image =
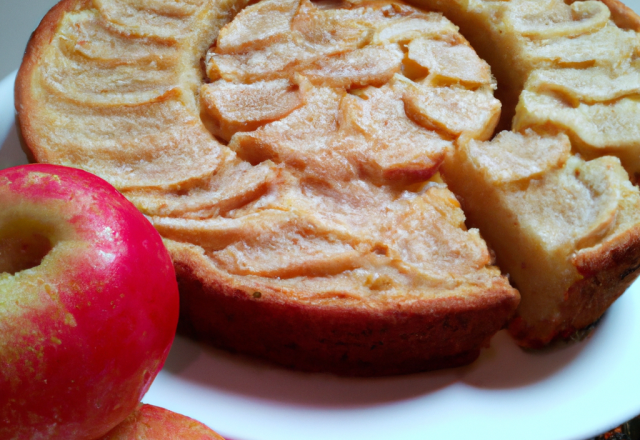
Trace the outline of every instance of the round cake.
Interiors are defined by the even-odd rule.
[[[253,4],[216,0],[64,0],[48,13],[30,42],[16,84],[16,110],[25,146],[33,160],[82,168],[110,181],[149,218],[162,235],[175,263],[181,291],[181,327],[194,337],[231,350],[258,356],[294,368],[351,375],[399,374],[460,365],[473,361],[494,333],[508,324],[522,346],[540,346],[594,322],[637,275],[640,256],[640,195],[626,173],[636,174],[638,124],[623,122],[636,103],[639,48],[632,14],[599,2],[527,1],[420,1],[420,8],[396,1],[312,2],[308,0],[264,0]],[[513,130],[491,140],[502,109],[515,117]],[[628,46],[616,59],[606,48],[623,40]]]

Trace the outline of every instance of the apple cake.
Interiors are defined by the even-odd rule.
[[[180,279],[182,326],[197,337],[230,349],[259,356],[296,368],[368,375],[402,373],[469,363],[512,315],[520,297],[491,262],[491,256],[477,230],[466,230],[460,204],[438,177],[439,167],[461,133],[484,141],[490,137],[501,112],[490,70],[447,18],[399,3],[377,1],[361,5],[316,3],[305,0],[267,0],[244,8],[237,2],[203,1],[66,0],[51,10],[30,43],[17,86],[17,107],[22,135],[35,160],[84,168],[109,180],[144,212],[167,241]]]
[[[29,44],[16,84],[16,109],[24,145],[33,160],[83,168],[110,181],[143,212],[160,232],[173,258],[181,290],[181,327],[196,338],[299,369],[351,375],[392,375],[471,363],[493,334],[507,324],[523,346],[547,341],[592,323],[637,275],[638,192],[625,173],[634,173],[635,127],[614,108],[621,99],[624,109],[634,107],[637,35],[632,28],[635,18],[620,6],[614,13],[598,2],[537,1],[419,1],[420,8],[396,1],[346,1],[268,0],[247,4],[231,0],[64,0],[48,13]],[[579,45],[603,45],[601,50],[581,49],[593,63],[556,62],[555,56],[568,54],[562,38]],[[518,113],[513,131],[491,140],[503,107],[507,116]],[[616,38],[632,47],[617,58],[607,53],[601,38]],[[517,261],[531,262],[533,270],[518,279],[513,248],[523,253]],[[512,320],[521,296],[508,280],[527,296]],[[487,237],[503,272],[479,234]],[[562,191],[583,198],[571,204]],[[612,89],[604,92],[593,85],[603,81]],[[542,269],[549,269],[547,281],[537,279]],[[589,79],[581,81],[576,72],[584,69]],[[523,221],[512,225],[509,219],[522,215]],[[550,239],[544,233],[564,235]]]

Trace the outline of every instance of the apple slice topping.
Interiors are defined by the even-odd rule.
[[[542,93],[556,94],[564,99],[574,107],[578,107],[580,103],[591,104],[614,101],[627,96],[640,96],[640,71],[632,68],[617,75],[612,75],[608,69],[597,67],[588,69],[544,69],[536,70],[530,77],[526,85],[527,90]]]
[[[538,39],[548,39],[560,37],[572,37],[583,34],[594,32],[604,27],[608,22],[611,14],[608,7],[601,2],[593,1],[574,2],[568,8],[564,3],[547,0],[543,0],[535,2],[518,2],[518,6],[509,8],[505,18],[506,27],[526,37]]]
[[[237,132],[253,131],[265,124],[285,117],[303,104],[303,97],[297,86],[284,79],[270,81],[262,81],[251,84],[239,84],[220,81],[202,86],[201,98],[205,111],[210,117],[212,132],[227,141]]]
[[[473,49],[465,42],[453,42],[423,38],[419,38],[411,42],[408,46],[408,57],[429,70],[430,76],[429,80],[434,83],[455,83],[459,82],[474,87],[491,84],[491,75],[489,65],[478,56]]]
[[[254,7],[244,9],[238,13],[232,22],[221,29],[217,41],[217,53],[240,53],[261,48],[277,40],[290,33],[293,17],[299,6],[300,0],[267,0],[257,3]]]
[[[381,86],[388,82],[394,75],[400,71],[404,55],[399,46],[391,44],[385,47],[371,46],[332,56],[319,59],[301,71],[301,74],[315,84],[327,86],[348,88],[369,86]]]
[[[469,159],[487,182],[499,186],[518,181],[540,178],[543,174],[559,168],[566,162],[570,155],[571,145],[566,135],[560,135],[552,137],[539,136],[530,129],[523,134],[504,131],[500,133],[490,142],[479,142],[472,140],[463,144],[461,148]]]
[[[407,115],[416,122],[424,127],[428,127],[440,132],[447,136],[455,137],[465,134],[474,138],[484,140],[490,138],[500,113],[501,105],[499,101],[495,99],[489,88],[482,88],[475,90],[469,90],[459,86],[443,87],[431,87],[423,83],[414,83],[406,78],[399,82],[404,88],[403,99]]]

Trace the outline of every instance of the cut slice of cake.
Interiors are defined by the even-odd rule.
[[[567,135],[541,136],[530,130],[522,134],[502,131],[492,142],[479,142],[469,139],[461,140],[457,149],[445,162],[444,175],[452,190],[460,196],[470,224],[480,229],[484,237],[495,251],[499,265],[522,295],[522,300],[509,330],[522,346],[538,348],[557,338],[566,337],[596,321],[616,298],[623,293],[637,275],[640,268],[640,192],[630,182],[618,159],[610,156],[587,161],[570,153],[570,144]]]

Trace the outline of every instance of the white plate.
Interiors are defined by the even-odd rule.
[[[477,361],[472,366],[429,373],[382,379],[346,379],[326,375],[297,373],[207,348],[180,337],[176,341],[164,368],[143,401],[185,414],[203,422],[227,437],[237,440],[373,440],[454,439],[583,440],[601,433],[640,414],[640,283],[636,283],[610,309],[592,336],[587,340],[570,346],[541,353],[529,353],[519,350],[505,332],[499,333]],[[20,149],[14,122],[13,75],[0,82],[0,168],[25,163],[26,158]]]

